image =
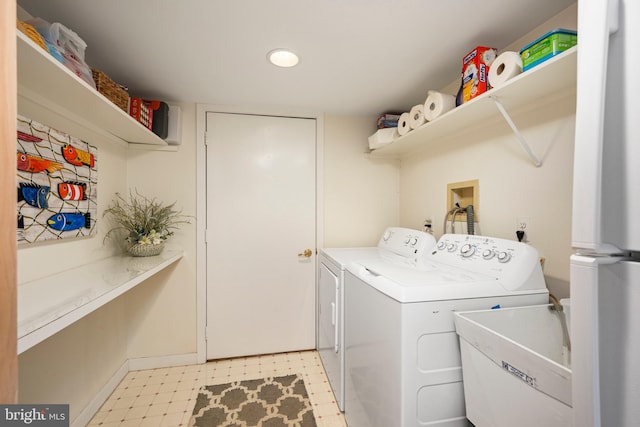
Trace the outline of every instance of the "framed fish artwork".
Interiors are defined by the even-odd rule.
[[[98,177],[98,148],[80,139],[25,117],[17,116],[17,241],[19,245],[49,240],[92,236],[96,234]]]

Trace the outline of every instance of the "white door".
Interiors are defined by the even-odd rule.
[[[315,179],[316,119],[293,118],[208,112],[206,129],[207,159],[207,359],[212,359],[308,349],[315,348],[315,259],[316,191]]]

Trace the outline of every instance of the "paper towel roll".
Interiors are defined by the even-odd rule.
[[[445,94],[440,92],[429,90],[424,106],[424,116],[427,121],[431,121],[456,107],[456,98],[452,95]]]
[[[488,76],[488,80],[490,85],[495,88],[503,86],[507,81],[519,74],[523,71],[522,59],[519,53],[511,51],[508,51],[501,54],[495,59],[490,68]]]
[[[402,136],[408,133],[411,129],[409,122],[410,116],[408,112],[403,112],[405,113],[402,113],[398,121],[398,125],[397,129],[400,136],[401,135]]]
[[[409,116],[409,122],[411,129],[416,129],[426,122],[424,114],[424,104],[418,104],[413,107],[410,111]]]

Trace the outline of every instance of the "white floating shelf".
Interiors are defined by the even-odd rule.
[[[576,93],[577,52],[578,46],[574,47],[519,75],[508,81],[504,86],[492,89],[485,93],[429,122],[386,145],[371,152],[372,157],[382,157],[399,158],[423,150],[443,138],[449,138],[461,132],[465,132],[474,127],[481,126],[501,115],[492,97],[497,98],[507,111],[516,111],[542,105],[560,96],[567,96]]]
[[[119,139],[128,143],[156,146],[167,146],[166,142],[144,127],[122,110],[46,52],[21,32],[17,29],[18,87],[18,94],[66,117],[85,127],[102,133],[106,132]]]
[[[115,256],[59,273],[18,285],[17,311],[18,315],[18,355],[27,350],[116,298],[167,267],[183,257],[183,251],[164,250],[159,256],[143,257]]]

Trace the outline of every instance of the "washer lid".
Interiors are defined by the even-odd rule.
[[[348,270],[366,283],[383,293],[396,300],[403,303],[489,297],[496,296],[528,294],[542,292],[546,292],[546,289],[531,291],[509,291],[503,286],[498,278],[470,271],[441,264],[430,263],[417,267],[410,268],[389,263],[382,260],[366,260],[366,261],[350,263]]]

